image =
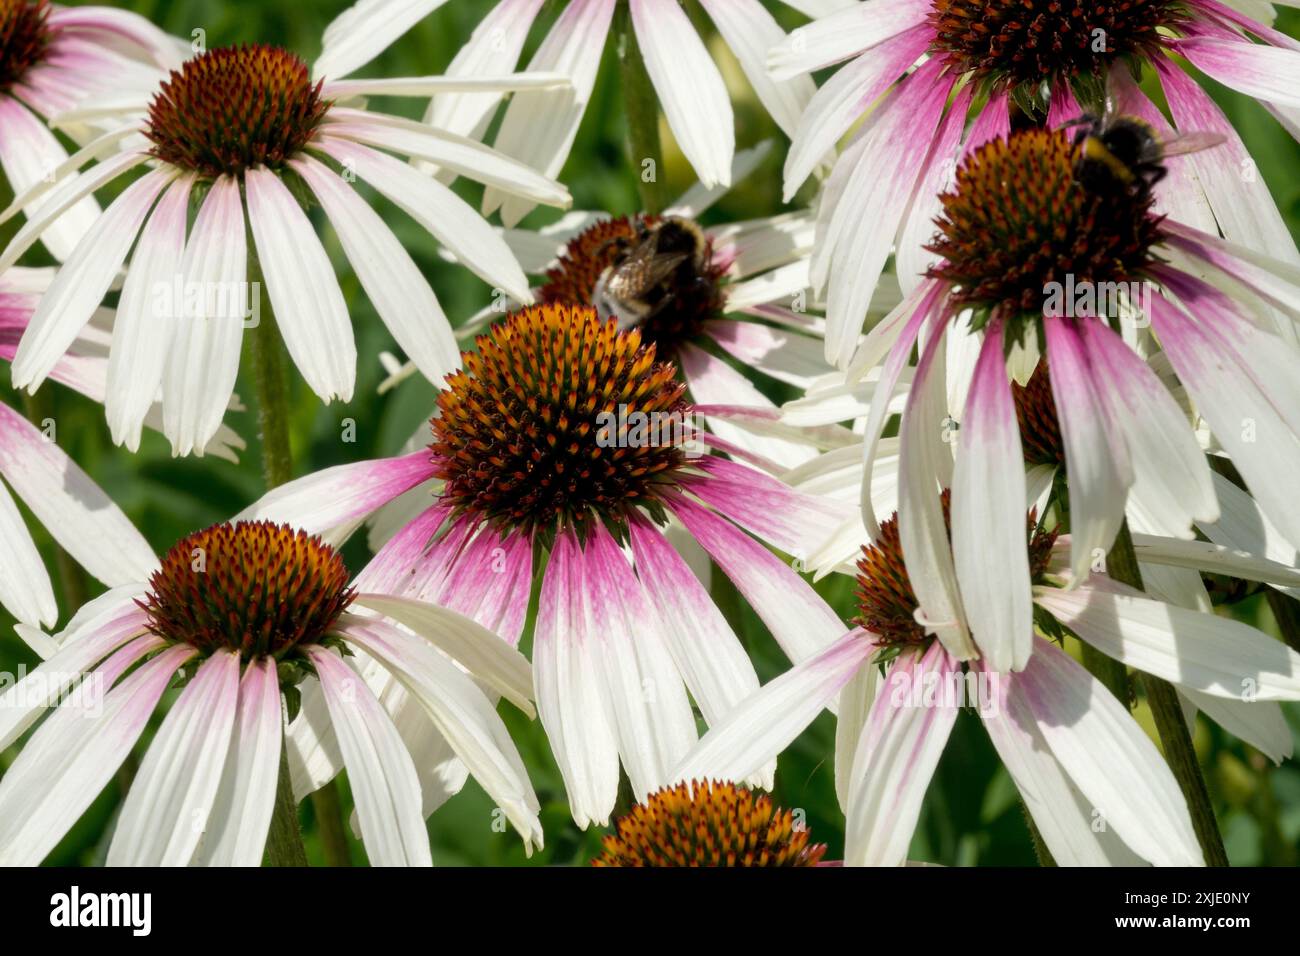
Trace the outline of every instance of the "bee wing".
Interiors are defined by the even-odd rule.
[[[1194,131],[1184,134],[1178,135],[1170,139],[1161,141],[1161,147],[1164,157],[1173,157],[1197,152],[1218,146],[1226,142],[1226,137],[1220,134],[1202,131]]]
[[[688,256],[683,253],[657,253],[654,242],[647,242],[638,247],[614,272],[607,285],[612,293],[625,297],[639,296],[671,274]]]

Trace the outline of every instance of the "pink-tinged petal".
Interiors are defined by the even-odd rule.
[[[919,602],[917,621],[930,633],[934,634],[954,657],[964,661],[980,656],[968,632],[940,493],[953,466],[951,448],[944,439],[944,422],[947,412],[945,381],[945,333],[942,312],[933,319],[903,417],[900,438],[898,502],[898,529],[909,580]],[[953,334],[968,334],[959,327]]]
[[[588,537],[585,550],[577,559],[588,591],[593,627],[592,636],[600,641],[601,683],[608,697],[618,748],[635,794],[639,800],[671,782],[669,773],[697,740],[695,718],[683,683],[662,636],[662,622],[625,556],[603,525],[597,525]]]
[[[1233,89],[1256,98],[1292,107],[1300,106],[1300,52],[1266,45],[1207,37],[1192,37],[1174,41],[1171,45],[1203,72]]]
[[[902,866],[907,860],[907,851],[920,814],[923,799],[962,703],[953,691],[964,686],[959,666],[936,641],[923,656],[910,654],[899,660],[883,681],[865,725],[853,763],[853,779],[849,790],[844,864],[855,866]]]
[[[1210,14],[1212,20],[1195,19],[1187,25],[1186,32],[1190,35],[1217,35],[1240,42],[1240,35],[1222,24],[1230,24],[1275,46],[1287,47],[1300,50],[1300,41],[1276,30],[1250,15],[1217,0],[1196,0],[1197,13]],[[1276,12],[1266,0],[1249,3],[1245,0],[1232,0],[1244,7],[1252,7],[1271,21]],[[1295,6],[1294,0],[1281,0],[1286,5]]]
[[[355,578],[354,585],[359,591],[405,596],[417,596],[429,583],[427,574],[429,557],[438,549],[437,534],[447,521],[451,509],[439,502],[421,512],[415,518],[401,526],[397,532],[377,550],[375,555]],[[439,562],[438,577],[434,590],[436,594],[448,570],[444,562]]]
[[[244,177],[249,223],[279,330],[292,360],[311,389],[327,404],[335,398],[348,402],[352,398],[356,373],[356,349],[346,303],[330,260],[305,212],[276,173],[264,167],[246,170]],[[419,175],[403,164],[404,171]]]
[[[755,777],[803,732],[827,705],[831,705],[851,678],[866,666],[876,647],[868,635],[860,631],[850,631],[822,652],[790,669],[746,698],[717,723],[711,723],[708,733],[677,763],[670,776],[672,781],[699,779],[743,780]]]
[[[679,348],[679,364],[688,383],[693,401],[699,405],[750,405],[759,408],[774,408],[772,401],[741,373],[720,359],[688,343]],[[731,422],[714,419],[709,424],[719,437],[740,447],[763,460],[775,463],[778,471],[801,464],[815,455],[816,450],[808,445],[769,435],[755,433]]]
[[[312,534],[322,535],[332,544],[342,543],[364,519],[386,503],[419,484],[433,478],[427,449],[396,458],[378,459],[328,468],[274,489],[232,520],[266,520],[288,524]]]
[[[1164,225],[1167,245],[1185,252],[1195,259],[1237,280],[1284,315],[1278,317],[1277,325],[1280,336],[1289,340],[1295,329],[1290,320],[1300,320],[1300,264],[1286,262],[1203,231],[1167,221]]]
[[[190,196],[196,177],[187,174],[172,183],[142,229],[124,283],[113,325],[112,346],[107,370],[105,406],[106,416],[114,441],[137,452],[144,421],[157,399],[176,324],[183,320],[178,308],[170,314],[163,314],[158,290],[173,288],[184,253]]]
[[[1149,366],[1133,352],[1120,336],[1100,322],[1084,322],[1081,326],[1085,349],[1098,386],[1097,395],[1110,406],[1111,416],[1124,437],[1134,472],[1133,494],[1140,497],[1163,532],[1185,538],[1193,538],[1192,521],[1214,521],[1219,515],[1207,458],[1201,450],[1187,416]]]
[[[1051,381],[1070,478],[1071,569],[1076,581],[1082,581],[1097,560],[1105,557],[1124,518],[1125,501],[1135,478],[1128,450],[1108,404],[1101,396],[1081,333],[1072,327],[1072,319],[1056,317],[1044,320],[1049,360],[1052,368]],[[1098,321],[1087,317],[1083,322]]]
[[[924,24],[913,27],[883,42],[867,55],[863,55],[841,69],[817,90],[809,102],[791,138],[792,142],[784,166],[784,201],[789,203],[808,177],[853,125],[912,65],[927,48],[934,34]]]
[[[1004,328],[1000,319],[988,326],[966,404],[956,459],[951,500],[952,545],[957,577],[968,623],[987,666],[995,671],[1022,670],[1032,648],[1033,612],[1025,526],[1026,490],[1019,427],[1003,356]]]
[[[743,363],[777,380],[805,389],[816,379],[832,370],[825,363],[820,343],[816,337],[786,328],[780,328],[751,321],[717,319],[705,323],[705,332],[726,351]]]
[[[14,196],[20,196],[32,187],[45,181],[47,176],[62,166],[67,157],[63,147],[47,126],[18,101],[7,95],[0,95],[0,129],[5,133],[0,139],[0,163]],[[41,239],[57,260],[66,260],[93,225],[100,211],[93,197],[86,196],[75,203],[44,230]],[[44,204],[32,203],[27,210],[29,215],[36,215]]]
[[[1224,299],[1213,294],[1207,286],[1171,272],[1161,274],[1161,280],[1203,317],[1200,323],[1158,295],[1152,298],[1152,327],[1201,414],[1242,475],[1252,494],[1289,541],[1300,541],[1300,515],[1294,507],[1294,469],[1300,466],[1300,406],[1296,403],[1294,374],[1289,382],[1271,373],[1281,373],[1290,352],[1277,340],[1256,329],[1250,337],[1260,336],[1264,348],[1252,349],[1245,362],[1238,355],[1232,341],[1217,336],[1212,326],[1221,321],[1229,328],[1242,321]],[[1267,339],[1274,342],[1270,358]]]
[[[981,667],[976,673],[986,690],[978,711],[1002,762],[1015,783],[1025,805],[1054,860],[1061,866],[1138,866],[1144,863],[1110,829],[1096,829],[1094,811],[1053,755],[1024,699],[1019,681]]]
[[[313,68],[313,79],[337,79],[348,75],[366,65],[422,19],[442,5],[447,0],[358,0],[332,20],[324,31],[322,51]]]
[[[591,613],[584,594],[586,584],[581,575],[580,546],[573,531],[559,533],[544,575],[534,636],[533,661],[538,710],[564,781],[574,821],[584,829],[592,823],[606,825],[617,798],[619,771],[618,751],[607,699],[598,682],[602,680],[597,642],[602,636],[594,632]]]
[[[202,454],[219,429],[233,393],[238,372],[247,304],[247,241],[240,182],[231,176],[223,176],[214,182],[197,215],[181,267],[186,290],[198,289],[203,299],[194,310],[187,306],[182,312],[163,378],[164,428],[175,455]]]
[[[111,603],[99,604],[96,613],[74,618],[63,638],[61,648],[57,639],[51,643],[57,648],[54,653],[0,696],[0,750],[6,749],[26,731],[47,709],[61,699],[81,676],[118,648],[145,632],[147,617],[133,602],[134,595],[112,594]]]
[[[356,804],[362,838],[371,864],[378,866],[431,866],[428,838],[421,809],[420,784],[411,758],[391,721],[364,680],[336,652],[314,646],[306,651],[316,671],[349,775],[349,781]]]
[[[110,587],[146,580],[157,566],[157,560],[150,546],[116,505],[72,459],[42,433],[6,405],[0,404],[0,474],[60,545],[92,575]]]
[[[691,478],[683,485],[695,496],[743,528],[792,556],[803,559],[853,514],[853,509],[836,502],[800,493],[778,480],[749,467],[715,456],[703,456],[694,463],[707,477],[700,479]]]
[[[240,655],[230,651],[217,651],[202,664],[170,710],[150,745],[121,809],[107,855],[108,866],[188,866],[198,846],[226,767],[239,697]]]
[[[1110,584],[1104,587],[1082,587],[1070,592],[1045,587],[1035,588],[1035,600],[1086,642],[1123,663],[1192,690],[1227,699],[1300,700],[1300,654],[1242,622],[1149,599],[1139,593]]]
[[[615,0],[573,0],[567,3],[528,65],[528,71],[556,71],[570,76],[573,90],[522,92],[512,96],[493,144],[497,150],[553,177],[559,174],[570,151],[592,93],[616,6]],[[483,211],[486,216],[500,207],[502,223],[512,229],[535,205],[528,197],[512,196],[490,186],[484,193]]]
[[[186,43],[166,33],[144,17],[130,11],[101,6],[57,7],[51,10],[48,21],[51,27],[57,27],[64,34],[87,33],[99,43],[104,33],[113,38],[127,41],[153,60],[159,67],[170,70],[179,67],[188,48]],[[56,44],[60,41],[56,34]]]
[[[1052,643],[1036,638],[1029,666],[1020,674],[1008,675],[1054,755],[1093,810],[1134,852],[1155,865],[1204,865],[1183,794],[1159,752],[1122,703],[1080,665]]]
[[[807,582],[782,561],[745,533],[712,512],[681,497],[671,500],[669,507],[729,577],[763,621],[791,660],[796,663],[814,655],[829,645],[843,633],[843,624],[835,613]]]
[[[531,701],[533,696],[532,677],[528,662],[516,649],[468,617],[443,607],[406,598],[369,593],[359,593],[354,605],[374,611],[402,625],[461,664],[475,677],[509,700],[531,717],[533,713]]]
[[[768,69],[778,79],[815,71],[876,47],[893,37],[923,23],[930,12],[930,0],[867,0],[830,14],[792,32],[788,38],[769,52]]]
[[[524,627],[531,592],[533,547],[531,539],[526,534],[516,533],[503,537],[488,527],[484,527],[456,556],[441,590],[439,603],[470,617],[512,646],[517,646]]]
[[[631,18],[646,70],[652,81],[665,117],[682,151],[704,186],[728,185],[735,144],[731,102],[721,75],[688,17],[675,0],[629,0]]]
[[[527,771],[495,706],[470,676],[425,642],[380,620],[353,620],[341,632],[345,640],[375,660],[413,699],[471,773],[523,837],[527,851],[543,845],[537,799],[528,780]]]
[[[275,662],[267,658],[250,662],[239,685],[238,706],[225,769],[196,856],[196,864],[208,866],[260,866],[275,800],[283,733],[283,713]]]
[[[1162,57],[1156,57],[1155,62],[1171,114],[1180,133],[1204,132],[1224,136],[1222,145],[1188,154],[1185,161],[1201,184],[1224,238],[1294,265],[1300,265],[1300,254],[1263,178],[1233,125],[1205,91],[1179,67]],[[1278,331],[1295,342],[1293,327],[1278,320]]]
[[[736,636],[687,563],[648,519],[636,514],[629,522],[631,543],[637,574],[653,605],[664,618],[663,634],[679,671],[710,726],[722,721],[734,706],[758,689],[759,683],[752,664]]]
[[[866,124],[855,149],[845,153],[837,165],[849,164],[840,196],[831,209],[822,209],[829,220],[818,223],[818,249],[813,261],[813,286],[826,289],[828,303],[826,345],[827,361],[846,368],[852,358],[884,264],[892,250],[894,237],[942,116],[955,79],[944,76],[944,60],[936,57],[919,68],[882,103]]]
[[[1058,81],[1053,86],[1051,93],[1047,126],[1051,129],[1059,129],[1067,124],[1080,118],[1084,111],[1079,105],[1069,84],[1065,82]]]
[[[100,793],[132,749],[174,675],[195,653],[193,647],[175,646],[150,659],[106,694],[96,716],[67,706],[54,712],[36,731],[0,781],[0,866],[38,865]],[[159,645],[157,639],[147,638],[138,643],[136,658]],[[107,688],[112,681],[106,678],[102,687]]]
[[[148,174],[129,187],[88,230],[41,299],[15,356],[12,371],[14,386],[32,391],[40,385],[99,305],[119,271],[156,198],[176,174],[171,169],[159,169]]]
[[[880,530],[871,491],[876,454],[884,428],[890,416],[890,406],[900,378],[926,321],[940,304],[945,288],[940,282],[932,282],[921,286],[903,302],[891,317],[887,317],[877,329],[887,324],[898,330],[886,358],[875,393],[870,404],[870,411],[864,432],[863,449],[864,462],[862,492],[860,501],[865,525],[873,540],[879,536]]]
[[[973,92],[968,85],[957,92],[937,130],[930,151],[925,160],[924,171],[914,186],[908,210],[903,217],[895,244],[895,271],[903,293],[909,293],[926,282],[927,271],[941,262],[939,256],[922,248],[932,240],[935,230],[935,220],[942,215],[940,196],[954,187],[959,153],[964,152],[961,141]],[[999,108],[996,97],[985,110]]]

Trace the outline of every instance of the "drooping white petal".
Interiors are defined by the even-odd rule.
[[[276,174],[263,167],[247,170],[244,177],[250,226],[280,333],[291,357],[311,389],[326,403],[337,397],[346,403],[352,399],[356,372],[356,351],[346,303],[329,259],[304,211]]]
[[[108,866],[179,866],[189,864],[199,843],[226,766],[239,695],[240,654],[232,651],[217,651],[203,663],[167,715],[140,765],[119,815],[107,856]]]
[[[22,517],[4,483],[0,481],[0,604],[22,624],[33,626],[40,625],[51,627],[58,621],[58,607],[50,579],[44,567],[42,558],[24,524]]]
[[[322,51],[313,67],[313,79],[336,79],[349,75],[368,63],[427,15],[442,5],[447,0],[359,0],[335,18],[324,30]]]
[[[360,675],[334,652],[314,645],[306,650],[320,680],[320,685],[349,775],[365,847],[371,863],[377,866],[429,866],[432,862],[421,807],[420,784],[410,756],[392,722]]]
[[[815,71],[870,49],[896,35],[921,23],[929,12],[929,0],[866,0],[830,14],[792,32],[786,40],[772,49],[769,54],[768,69],[777,79]]]
[[[364,289],[395,339],[432,383],[441,386],[444,377],[460,365],[460,351],[445,315],[426,279],[388,226],[349,185],[318,161],[304,155],[289,164],[306,182],[324,208]]]
[[[274,661],[266,658],[250,662],[239,685],[238,706],[225,769],[196,856],[196,863],[209,866],[260,866],[275,801],[283,733],[283,720],[278,678]]]
[[[701,183],[707,187],[729,184],[735,141],[731,102],[721,75],[688,17],[675,0],[629,0],[632,22],[647,72],[652,81],[666,119],[683,153],[694,168]]]

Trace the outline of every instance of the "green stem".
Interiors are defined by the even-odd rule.
[[[313,793],[310,798],[326,862],[329,867],[350,867],[352,863],[348,841],[344,827],[342,806],[338,788],[337,780],[331,780]]]
[[[261,317],[252,337],[252,357],[262,442],[263,472],[268,491],[285,483],[292,478],[292,462],[288,423],[289,415],[289,392],[284,359],[285,351],[268,298],[260,293],[263,285],[260,264],[254,254],[250,259],[249,281],[256,284]],[[307,866],[307,860],[288,768],[287,744],[282,748],[280,773],[272,822],[267,845],[268,864],[272,866]],[[324,819],[329,814],[321,815],[318,808],[318,819]]]
[[[624,108],[627,126],[630,157],[638,179],[642,211],[652,215],[660,213],[672,202],[664,175],[659,129],[659,106],[652,82],[646,70],[633,27],[628,4],[620,4],[618,10],[619,51]]]
[[[1152,712],[1165,757],[1186,800],[1196,834],[1207,864],[1211,866],[1228,866],[1228,860],[1206,784],[1177,692],[1171,684],[1150,674],[1140,673],[1140,680]],[[1128,525],[1124,522],[1107,558],[1107,574],[1113,579],[1141,591],[1143,584]]]
[[[287,739],[282,743],[278,783],[273,814],[267,839],[266,850],[267,865],[275,867],[306,867],[308,863],[299,824],[297,808],[293,796],[287,754]]]

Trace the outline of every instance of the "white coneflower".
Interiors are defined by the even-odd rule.
[[[311,388],[325,400],[352,397],[356,348],[340,283],[299,197],[321,204],[374,307],[405,352],[436,383],[459,361],[456,343],[432,289],[390,228],[349,183],[359,178],[373,186],[443,243],[471,270],[512,296],[528,299],[528,284],[508,248],[475,211],[441,184],[383,150],[434,160],[475,179],[561,207],[570,201],[564,187],[487,147],[415,122],[343,104],[370,94],[425,95],[449,87],[499,90],[561,85],[568,81],[553,75],[444,80],[437,78],[312,82],[307,65],[288,50],[261,45],[205,51],[159,81],[153,96],[83,106],[63,119],[115,116],[133,120],[98,139],[64,165],[75,168],[92,158],[110,155],[89,170],[52,187],[43,183],[15,200],[10,213],[54,189],[0,257],[0,271],[15,262],[61,212],[84,196],[143,165],[150,168],[120,195],[81,241],[43,298],[14,361],[14,385],[35,390],[96,308],[134,246],[115,320],[106,409],[114,438],[134,448],[144,414],[162,389],[166,432],[178,454],[204,449],[218,427],[236,380],[243,326],[250,319],[249,260],[256,255],[286,347]],[[186,219],[195,201],[199,207],[191,228]]]
[[[1142,102],[1127,111],[1160,113],[1133,84],[1133,72],[1154,68],[1178,132],[1210,132],[1225,138],[1224,148],[1181,159],[1162,194],[1170,213],[1185,224],[1221,232],[1230,240],[1300,266],[1300,256],[1261,176],[1242,174],[1255,168],[1238,134],[1210,96],[1174,58],[1180,56],[1217,81],[1263,103],[1294,133],[1300,129],[1300,48],[1296,41],[1216,0],[1145,0],[1116,4],[1061,3],[1056,0],[866,0],[796,30],[770,54],[773,77],[787,78],[851,60],[818,90],[801,121],[786,164],[786,195],[792,194],[854,123],[870,113],[838,160],[823,203],[813,277],[828,299],[827,358],[845,366],[880,271],[896,246],[900,281],[909,292],[932,260],[923,248],[938,210],[934,199],[951,177],[954,164],[986,140],[1009,132],[1012,110],[1052,129],[1086,111],[1101,114],[1109,89]]]
[[[962,663],[928,628],[895,516],[883,523],[877,541],[863,548],[858,567],[858,625],[826,650],[774,680],[716,724],[674,771],[676,779],[711,776],[740,780],[784,750],[824,708],[839,699],[840,724],[835,747],[837,793],[848,817],[846,864],[902,865],[926,790],[960,708],[967,705],[979,715],[1053,857],[1062,864],[1200,864],[1202,857],[1183,796],[1161,755],[1122,703],[1053,641],[1031,634],[1033,652],[1020,672],[1000,672],[984,661]],[[1059,636],[1062,623],[1082,640],[1128,664],[1168,680],[1199,699],[1254,707],[1300,698],[1300,654],[1243,623],[1170,605],[1101,578],[1068,591],[1069,572],[1054,561],[1054,535],[1028,521],[1022,508],[1015,531],[1034,582],[1033,598],[1048,632]],[[946,519],[949,501],[936,495],[936,504]],[[889,666],[885,676],[877,677],[877,664]]]
[[[68,158],[66,150],[44,122],[78,105],[82,100],[121,96],[126,89],[148,90],[159,68],[170,69],[179,66],[188,47],[165,34],[147,20],[129,11],[93,6],[67,8],[50,4],[47,0],[0,0],[0,166],[14,193],[20,194],[53,174]],[[71,205],[44,229],[41,240],[57,259],[66,259],[100,212],[93,198],[86,197]],[[79,141],[90,137],[94,130],[88,127],[68,130]],[[29,214],[37,214],[41,207],[38,202],[29,207]]]
[[[735,146],[733,111],[724,80],[679,0],[628,0],[631,24],[647,70],[669,126],[688,161],[705,185],[728,185]],[[555,177],[562,169],[588,104],[617,7],[617,0],[573,0],[567,2],[527,67],[531,71],[560,71],[572,79],[573,89],[555,96],[541,91],[521,93],[508,106],[494,142],[497,148]],[[766,69],[766,53],[786,35],[760,0],[700,0],[699,6],[707,13],[741,66],[759,98],[779,126],[791,135],[815,88],[808,76],[774,81]],[[485,18],[448,68],[448,75],[466,77],[514,68],[544,0],[501,0]],[[435,98],[425,120],[468,136],[482,136],[496,111],[500,96],[471,93]],[[370,15],[362,25],[361,15],[375,0],[366,0],[348,11],[368,35],[364,52],[370,56],[404,32],[422,15],[442,5],[445,0],[426,0],[397,4],[401,15],[385,20]],[[500,209],[503,222],[512,226],[534,206],[533,200],[490,188],[485,198],[485,213]],[[328,48],[323,59],[340,60],[350,69],[358,60],[353,56],[331,56]],[[825,13],[832,5],[821,2],[816,9]],[[788,3],[809,13],[807,3]]]
[[[428,865],[431,861],[417,769],[393,719],[354,665],[355,658],[377,663],[416,701],[529,844],[541,844],[538,804],[506,728],[479,686],[443,653],[472,665],[473,675],[531,711],[528,663],[497,638],[457,614],[414,602],[355,592],[338,552],[302,532],[264,522],[217,525],[178,541],[149,579],[115,589],[88,605],[59,640],[59,651],[0,698],[0,748],[8,747],[50,707],[54,707],[0,780],[0,865],[37,865],[73,825],[131,751],[180,669],[185,687],[150,743],[123,805],[108,851],[108,865],[260,865],[273,811],[283,743],[283,689],[293,688],[309,676],[321,687],[331,728],[351,782],[362,840],[373,865]],[[399,628],[368,607],[372,601],[395,606],[414,629]]]
[[[824,647],[840,631],[835,613],[790,567],[747,532],[788,553],[800,555],[843,517],[842,510],[796,493],[757,469],[712,454],[690,455],[689,440],[711,440],[697,430],[674,368],[642,342],[640,330],[621,331],[589,308],[542,305],[514,314],[483,336],[439,397],[431,447],[405,456],[332,468],[278,487],[242,516],[283,520],[323,533],[345,536],[380,508],[419,485],[437,484],[414,517],[404,521],[359,579],[470,613],[513,644],[523,632],[537,553],[548,552],[532,644],[539,712],[564,777],[574,818],[581,825],[606,821],[615,804],[621,760],[638,796],[664,785],[667,772],[697,736],[688,691],[711,724],[757,686],[757,674],[737,638],[691,569],[666,538],[662,527],[675,518],[728,575],[792,660],[802,660]]]

